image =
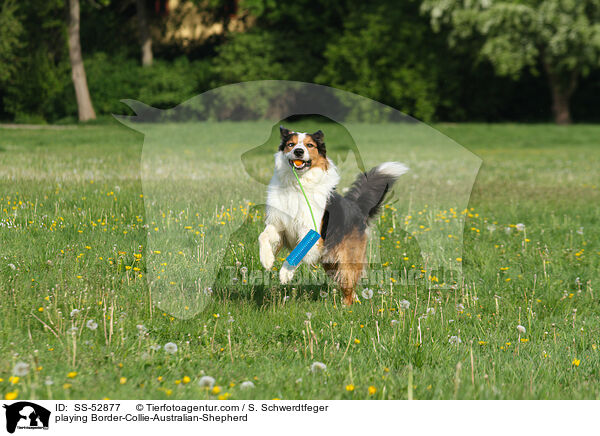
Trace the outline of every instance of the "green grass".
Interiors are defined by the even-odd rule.
[[[424,280],[408,285],[386,282],[373,284],[374,297],[346,309],[331,284],[282,287],[273,272],[264,274],[258,260],[257,236],[262,229],[264,184],[271,172],[271,144],[240,161],[238,154],[264,142],[271,125],[247,123],[241,132],[230,124],[200,126],[210,133],[203,138],[194,127],[167,126],[149,134],[142,154],[143,135],[121,126],[93,126],[51,130],[0,130],[0,393],[8,398],[173,398],[228,398],[385,399],[573,399],[600,397],[598,273],[600,261],[598,221],[600,214],[600,126],[500,125],[440,125],[435,127],[484,160],[467,204],[451,204],[458,199],[442,182],[429,184],[444,193],[430,205],[419,188],[440,173],[468,181],[464,166],[424,147],[429,132],[406,130],[399,141],[392,128],[354,125],[366,167],[396,157],[400,149],[420,179],[404,178],[376,226],[370,252],[371,270],[415,270],[427,276],[428,254],[422,254],[417,241],[425,242],[427,225],[438,235],[465,233],[459,244],[430,238],[432,244],[464,266],[457,289],[428,289]],[[205,390],[196,383],[203,374],[215,377],[220,393]],[[343,188],[357,173],[352,157],[344,166]],[[15,363],[28,362],[30,371],[18,380],[12,377]],[[203,292],[211,274],[219,274],[209,298]],[[340,141],[340,148],[331,147],[336,163],[348,156]],[[175,342],[179,349],[173,355],[155,347]],[[326,371],[310,372],[314,361],[326,363]],[[240,389],[241,382],[252,380],[254,389]],[[99,325],[95,331],[85,327],[91,318]],[[167,173],[154,173],[157,162]],[[460,337],[460,343],[449,343],[452,336]],[[524,222],[525,232],[514,228]]]

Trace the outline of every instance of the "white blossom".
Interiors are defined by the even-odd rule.
[[[373,290],[368,288],[365,288],[362,292],[361,294],[364,299],[367,300],[371,299],[373,296]]]
[[[29,372],[30,366],[27,362],[20,361],[15,364],[15,365],[13,369],[13,375],[21,377],[26,376]]]
[[[198,384],[200,387],[211,388],[215,385],[215,380],[213,377],[209,376],[204,376],[199,379]]]
[[[178,349],[177,345],[176,344],[172,342],[169,342],[164,345],[164,349],[167,353],[172,354],[176,353]]]
[[[311,372],[314,373],[322,371],[325,371],[327,368],[325,364],[321,362],[316,361],[312,363],[311,368]]]

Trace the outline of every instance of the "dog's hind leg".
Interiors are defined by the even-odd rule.
[[[259,236],[259,254],[261,263],[265,269],[270,270],[273,266],[275,258],[275,255],[281,247],[282,243],[282,236],[272,224],[268,224]]]

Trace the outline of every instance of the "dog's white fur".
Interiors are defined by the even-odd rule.
[[[275,255],[280,246],[284,244],[293,249],[310,230],[314,228],[310,212],[297,181],[289,164],[289,156],[281,151],[275,154],[275,171],[267,190],[265,230],[259,235],[260,257],[261,263],[265,269],[271,269],[275,259]],[[303,170],[299,176],[313,211],[319,233],[322,220],[329,197],[340,180],[337,169],[332,161],[328,158],[328,169],[314,168]],[[312,266],[319,261],[321,256],[321,250],[318,244],[312,248],[301,261]],[[295,268],[285,262],[280,271],[280,281],[285,284],[293,278]]]

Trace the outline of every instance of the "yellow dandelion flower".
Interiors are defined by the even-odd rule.
[[[6,393],[4,398],[9,401],[14,400],[18,397],[18,391],[14,391]]]
[[[217,385],[212,388],[211,393],[215,395],[220,393],[222,389],[221,388],[221,387]]]
[[[575,359],[577,358],[573,359],[572,364],[574,366],[578,367],[580,364],[580,359]]]
[[[360,344],[360,341],[357,337],[354,341],[355,344]]]
[[[71,388],[72,386],[73,385],[69,383],[65,383],[64,385],[63,383],[63,389],[66,390]]]
[[[123,385],[127,382],[127,378],[126,377],[122,377],[119,379],[119,383],[122,385]]]
[[[353,384],[348,384],[348,386],[347,384],[345,388],[346,390],[346,391],[350,392],[354,391],[355,387]]]
[[[369,386],[368,389],[368,393],[369,395],[373,395],[377,392],[377,388],[373,386]]]
[[[182,380],[183,383],[186,384],[190,382],[191,380],[189,376],[184,376]]]
[[[68,378],[75,378],[78,374],[77,372],[73,371],[71,373],[70,371],[67,375]]]

